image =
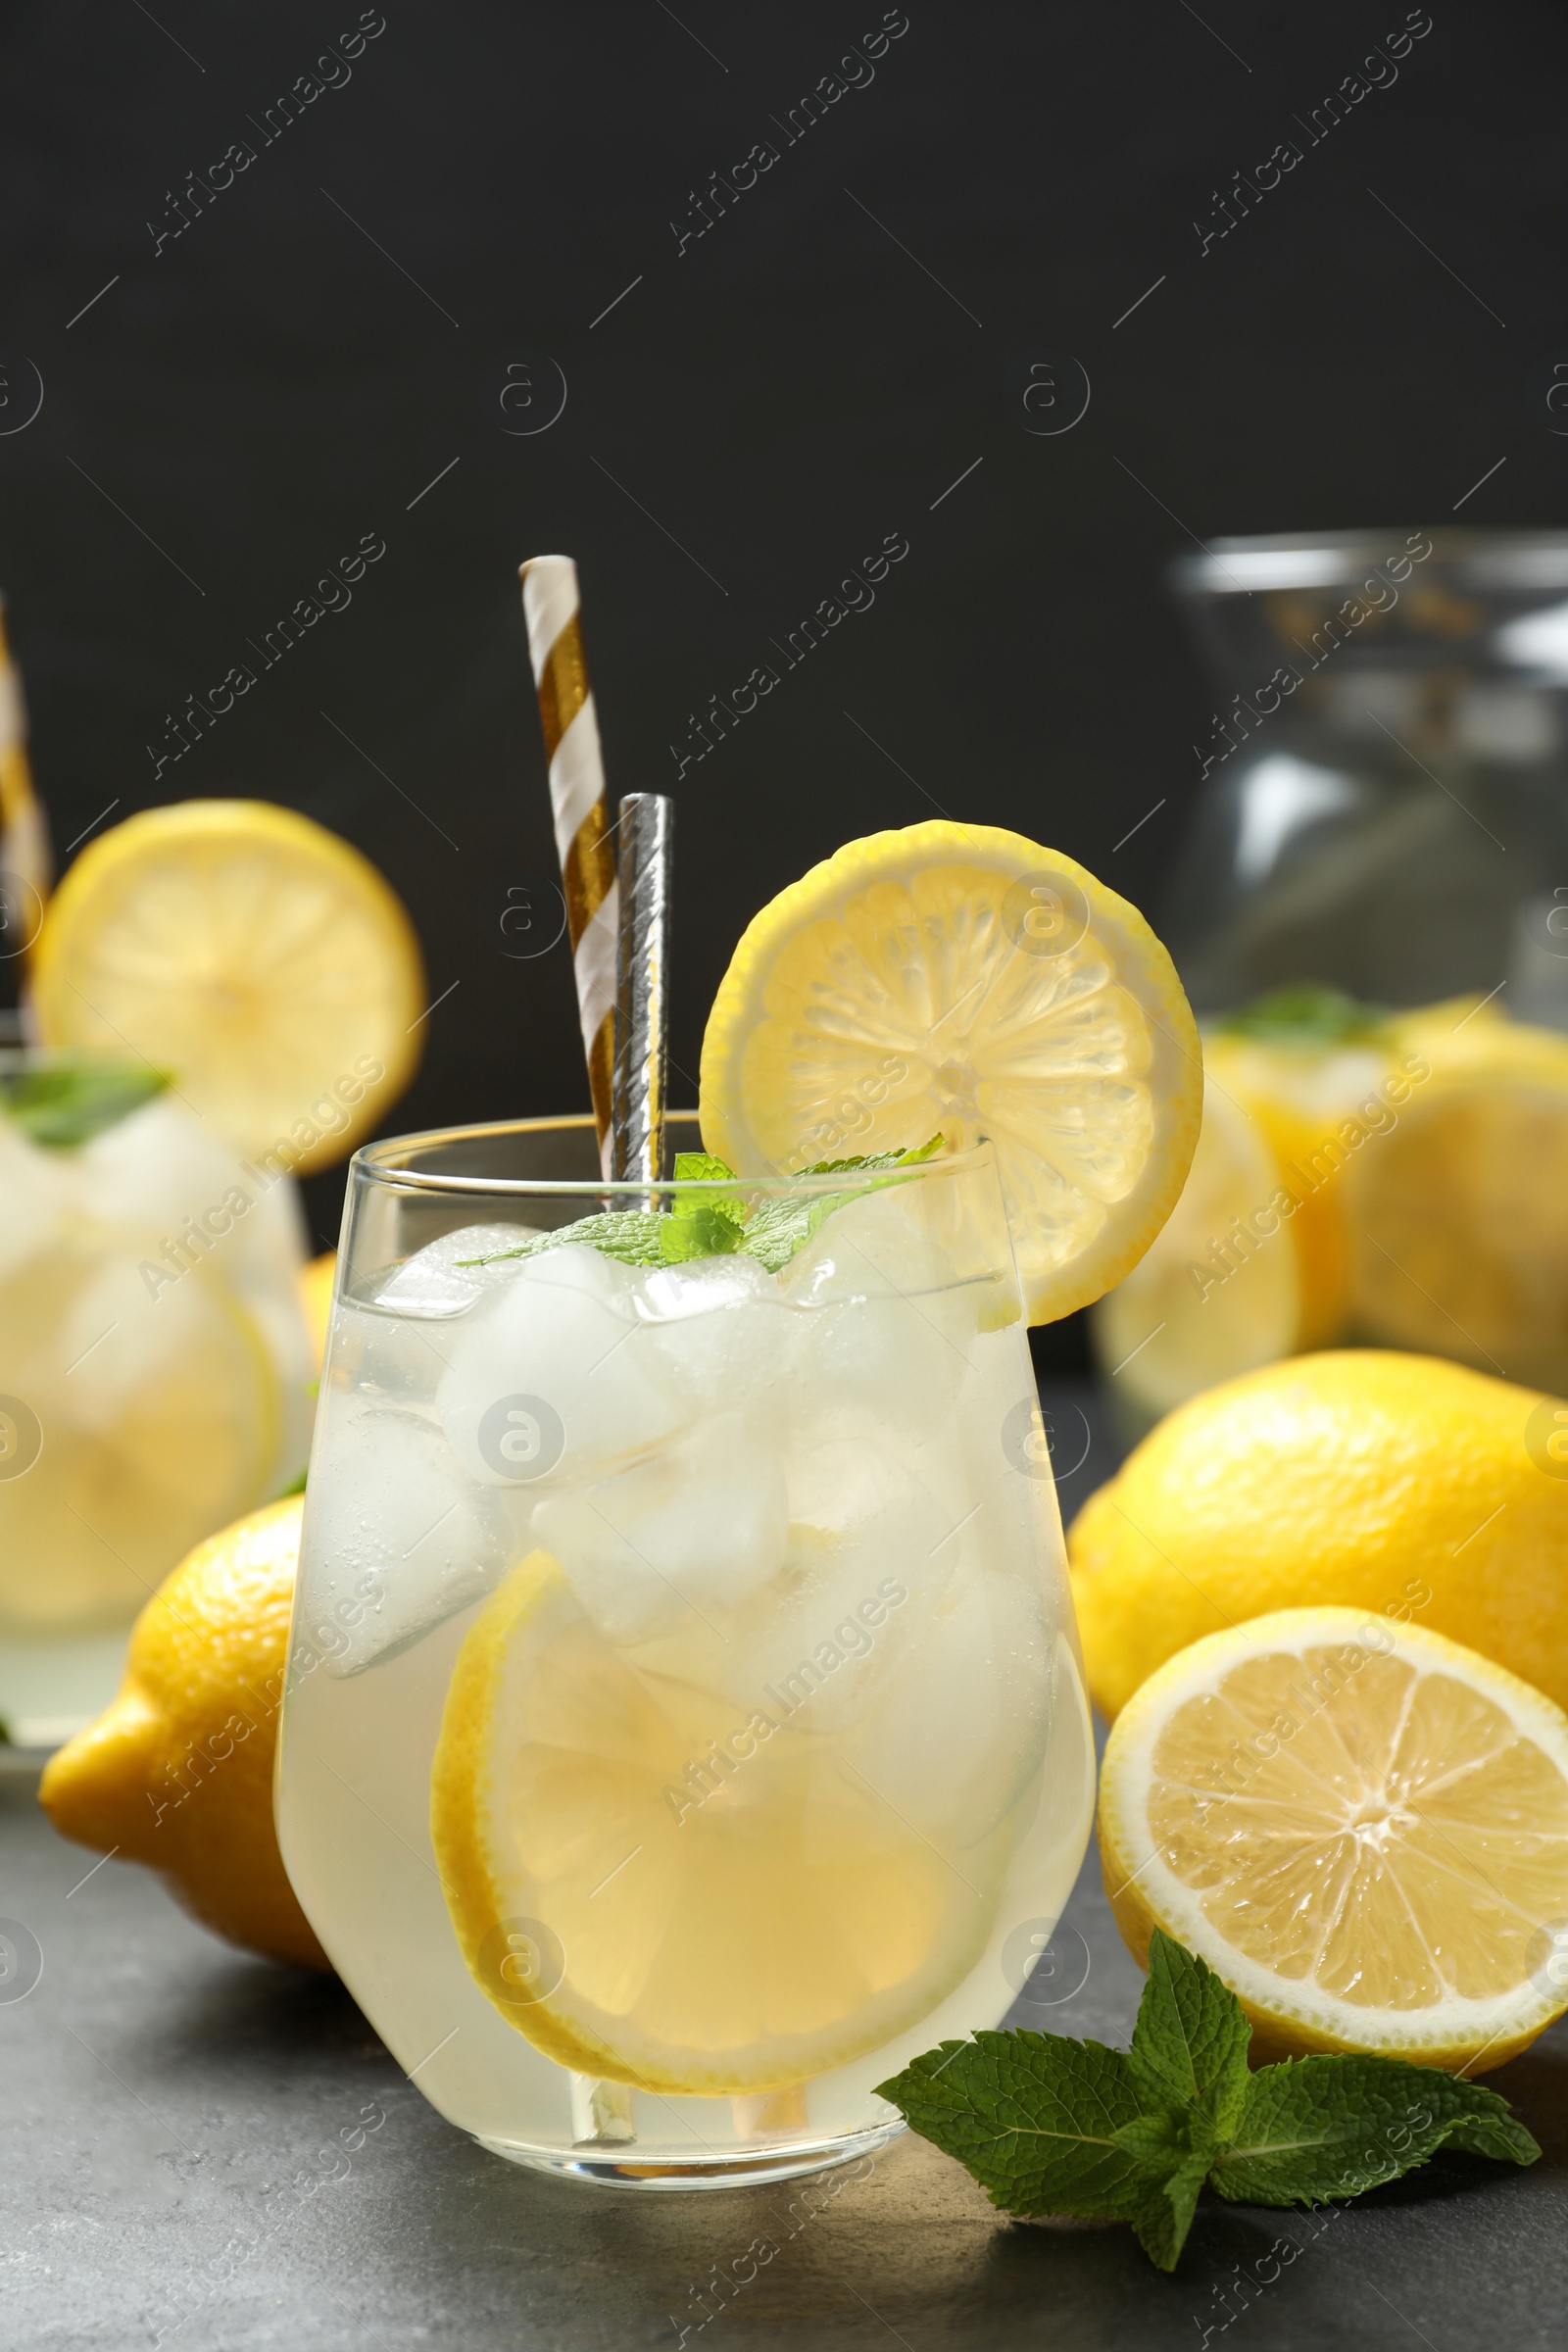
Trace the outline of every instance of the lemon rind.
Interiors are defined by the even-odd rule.
[[[1553,2001],[1527,1983],[1482,2002],[1452,1994],[1419,2012],[1362,2007],[1323,1994],[1293,1996],[1289,1984],[1218,1937],[1197,1897],[1160,1858],[1147,1821],[1152,1755],[1160,1728],[1178,1704],[1215,1687],[1241,1659],[1266,1651],[1299,1652],[1331,1642],[1364,1643],[1368,1628],[1390,1633],[1396,1648],[1437,1670],[1447,1668],[1498,1704],[1522,1734],[1548,1754],[1568,1781],[1568,1716],[1532,1684],[1446,1637],[1413,1625],[1394,1626],[1354,1607],[1324,1606],[1282,1611],[1201,1638],[1170,1658],[1142,1684],[1116,1718],[1102,1765],[1099,1829],[1103,1885],[1124,1939],[1143,1965],[1156,1924],[1205,1960],[1236,1994],[1254,2029],[1252,2058],[1372,2051],[1452,2071],[1490,2072],[1528,2045],[1568,2007],[1568,1987]]]
[[[431,1770],[430,1834],[448,1911],[465,1964],[485,2000],[524,2038],[563,2067],[670,2097],[746,2095],[784,2088],[833,2072],[908,2032],[977,1965],[986,1941],[983,1928],[943,1990],[921,1989],[911,2016],[893,2011],[870,2028],[845,2032],[837,2042],[826,2034],[782,2048],[772,2063],[747,2065],[722,2056],[706,2066],[684,2052],[678,2068],[640,2057],[635,2063],[579,2017],[564,2015],[549,1996],[520,2008],[498,2002],[479,1965],[480,1951],[504,1921],[484,1844],[497,1697],[511,1641],[529,1616],[563,1603],[574,1610],[568,1583],[552,1553],[536,1547],[508,1575],[470,1627],[452,1672]]]
[[[1181,1191],[1197,1145],[1202,1100],[1200,1035],[1169,955],[1138,909],[1072,858],[1003,828],[933,819],[907,828],[879,832],[843,846],[771,900],[747,925],[715,996],[703,1042],[699,1092],[705,1147],[744,1173],[758,1160],[740,1111],[740,1058],[760,1009],[767,975],[785,940],[844,897],[876,881],[896,880],[938,864],[986,865],[1020,880],[1049,862],[1078,883],[1118,952],[1118,980],[1136,999],[1151,1024],[1152,1055],[1148,1083],[1156,1117],[1156,1132],[1142,1173],[1086,1250],[1047,1275],[1024,1283],[1025,1313],[1033,1325],[1056,1320],[1098,1299],[1137,1263],[1165,1222]]]
[[[412,1029],[421,1008],[424,964],[416,937],[400,898],[370,860],[341,837],[299,812],[269,802],[237,799],[183,802],[140,811],[89,844],[70,867],[50,899],[32,957],[31,982],[41,1037],[46,1045],[68,1048],[106,1043],[87,1016],[102,1019],[71,984],[71,967],[82,968],[82,948],[105,913],[117,913],[135,883],[136,864],[187,842],[195,851],[229,840],[269,845],[328,870],[369,911],[373,925],[387,942],[385,1036],[376,1038],[385,1075],[368,1086],[359,1103],[343,1106],[347,1123],[298,1153],[295,1172],[304,1176],[339,1159],[374,1128],[385,1105],[408,1084],[423,1043]]]

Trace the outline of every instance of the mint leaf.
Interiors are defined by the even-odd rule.
[[[939,1132],[921,1146],[899,1152],[858,1156],[814,1163],[801,1173],[809,1177],[846,1172],[878,1171],[920,1164],[934,1156],[942,1147],[945,1138]]]
[[[1220,2141],[1211,2120],[1197,2104],[1183,2108],[1171,2107],[1142,2113],[1115,2132],[1116,2144],[1163,2175],[1200,2156],[1206,2169]]]
[[[1141,2244],[1161,2269],[1172,2270],[1188,2232],[1199,2196],[1221,2139],[1206,2104],[1194,2100],[1141,2114],[1114,2133],[1116,2144],[1139,2161],[1154,2182],[1131,2218]],[[1129,2057],[1135,2082],[1139,2079],[1136,2059]]]
[[[673,1174],[675,1182],[717,1181],[735,1181],[735,1171],[715,1155],[705,1152],[682,1152],[675,1156]]]
[[[1542,2150],[1498,2094],[1438,2070],[1372,2055],[1316,2056],[1249,2073],[1246,2060],[1250,2032],[1235,1996],[1205,1965],[1156,1929],[1131,2052],[1031,2032],[986,2032],[926,2053],[878,2088],[916,2132],[964,2164],[1000,2208],[1023,2220],[1054,2213],[1129,2223],[1158,2268],[1175,2268],[1204,2183],[1229,2200],[1283,2207],[1351,2197],[1421,2165],[1444,2144],[1521,2165],[1535,2162]]]
[[[848,1196],[772,1200],[757,1211],[748,1224],[742,1245],[746,1253],[758,1259],[769,1272],[778,1273],[812,1237],[827,1217]]]
[[[1533,2135],[1512,2113],[1501,2095],[1487,2091],[1482,2085],[1464,2085],[1489,2104],[1459,2113],[1449,2124],[1445,2147],[1522,2165],[1534,2163],[1543,2152]]]
[[[1169,2175],[1133,2217],[1133,2229],[1146,2253],[1162,2271],[1172,2271],[1184,2245],[1208,2170],[1208,2157],[1200,2155],[1188,2158]]]
[[[1378,1036],[1388,1016],[1382,1007],[1361,1003],[1340,990],[1311,983],[1278,987],[1226,1016],[1217,1024],[1222,1034],[1252,1037],[1266,1043],[1308,1047],[1369,1042]]]
[[[1152,2165],[1118,2143],[1117,2132],[1140,2120],[1139,2096],[1126,2054],[1096,2043],[1022,2031],[978,2033],[970,2042],[949,2041],[877,2087],[920,2134],[963,2163],[1002,2209],[1023,2218],[1056,2214],[1134,2221],[1159,2193],[1164,2178],[1183,2158],[1175,2151]]]
[[[749,1221],[742,1247],[769,1270],[776,1273],[814,1237],[828,1217],[838,1209],[878,1187],[874,1181],[837,1194],[777,1198],[766,1202]],[[907,1151],[815,1163],[802,1173],[809,1177],[843,1173],[863,1174],[890,1180],[894,1171],[920,1164],[940,1151],[944,1139],[939,1133],[922,1146]]]
[[[1201,2102],[1218,2134],[1229,2134],[1247,2097],[1250,2081],[1247,2054],[1252,2032],[1234,1993],[1203,1962],[1156,1928],[1151,1939],[1148,1979],[1133,2034],[1130,2061],[1146,2101]]]
[[[561,1247],[568,1243],[585,1244],[621,1262],[637,1265],[656,1265],[662,1262],[662,1217],[643,1210],[598,1214],[538,1238],[538,1249]],[[515,1254],[536,1253],[526,1246]]]
[[[662,1219],[661,1250],[665,1263],[675,1263],[735,1251],[743,1247],[746,1210],[737,1200],[721,1198],[687,1202],[678,1199],[669,1214]]]
[[[1444,2072],[1383,2057],[1319,2055],[1263,2069],[1253,2076],[1229,2147],[1215,2160],[1210,2184],[1227,2199],[1281,2207],[1354,2196],[1423,2164],[1446,2142],[1518,2164],[1533,2163],[1542,2151],[1499,2095]]]
[[[624,1263],[655,1266],[664,1262],[661,1241],[666,1218],[644,1210],[598,1214],[536,1236],[509,1250],[453,1262],[460,1266],[483,1265],[514,1259],[526,1259],[571,1244],[587,1245]]]
[[[169,1075],[152,1067],[94,1060],[85,1056],[41,1063],[0,1076],[0,1107],[9,1121],[37,1145],[52,1150],[75,1149],[119,1122],[171,1086]]]
[[[919,1164],[942,1149],[940,1133],[915,1150],[820,1163],[803,1172],[808,1176],[853,1172],[872,1179],[839,1193],[779,1195],[753,1211],[739,1194],[708,1193],[687,1199],[677,1192],[669,1212],[612,1212],[584,1219],[489,1255],[455,1261],[460,1265],[481,1265],[532,1257],[567,1244],[584,1244],[627,1263],[656,1266],[745,1250],[771,1272],[779,1272],[836,1210],[886,1182],[897,1181],[897,1171]],[[675,1184],[743,1183],[723,1161],[706,1152],[677,1153],[674,1169]]]
[[[742,1245],[742,1235],[751,1211],[739,1195],[706,1194],[693,1199],[677,1194],[664,1220],[660,1246],[666,1264],[735,1252]],[[674,1182],[710,1184],[735,1181],[734,1171],[714,1155],[705,1152],[678,1152],[674,1162]]]

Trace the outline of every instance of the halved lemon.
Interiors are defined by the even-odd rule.
[[[1361,2049],[1468,2073],[1490,2071],[1520,2051],[1568,2007],[1568,1717],[1534,1688],[1471,1650],[1424,1630],[1347,1608],[1284,1610],[1192,1643],[1148,1679],[1117,1717],[1103,1759],[1099,1826],[1104,1883],[1125,1940],[1144,1959],[1155,1924],[1204,1958],[1236,1992],[1254,2028],[1254,2057]]]
[[[74,861],[48,906],[33,962],[34,1002],[44,1044],[138,1056],[172,1073],[181,1095],[225,1137],[250,1153],[285,1145],[296,1172],[308,1172],[345,1154],[404,1087],[417,1059],[424,978],[417,944],[400,902],[368,858],[314,821],[270,803],[195,800],[139,813],[98,838]]]
[[[1138,1260],[1172,1209],[1194,1153],[1201,1106],[1201,1058],[1195,1024],[1168,955],[1137,910],[1069,858],[999,829],[938,820],[850,843],[772,901],[747,928],[717,992],[704,1040],[700,1093],[704,1143],[742,1174],[793,1171],[821,1160],[917,1147],[939,1131],[955,1151],[989,1137],[996,1151],[1030,1321],[1052,1321],[1098,1298]]]
[[[916,2023],[976,1965],[990,1934],[1012,1833],[1004,1824],[951,1862],[834,1754],[832,1739],[755,1719],[748,1736],[732,1701],[674,1677],[642,1671],[594,1633],[553,1557],[536,1549],[510,1575],[468,1632],[452,1677],[432,1771],[431,1835],[455,1930],[473,1978],[514,2027],[565,2067],[639,2087],[710,2096],[782,2087],[849,2062]]]
[[[1568,1036],[1504,1019],[1459,1003],[1396,1018],[1399,1043],[1415,1051],[1411,1093],[1397,1123],[1346,1171],[1358,1331],[1375,1344],[1439,1352],[1547,1390],[1568,1391],[1568,1229],[1561,1206],[1568,1192]]]
[[[1205,1084],[1202,1132],[1182,1200],[1142,1262],[1101,1305],[1096,1320],[1096,1350],[1108,1371],[1117,1372],[1124,1419],[1138,1429],[1204,1389],[1283,1356],[1331,1346],[1344,1339],[1351,1314],[1348,1159],[1370,1130],[1392,1124],[1391,1109],[1377,1090],[1394,1071],[1394,1041],[1381,1016],[1329,990],[1298,988],[1275,992],[1203,1038]]]
[[[1116,1396],[1131,1407],[1125,1418],[1145,1426],[1206,1388],[1293,1353],[1300,1342],[1301,1289],[1297,1250],[1275,1211],[1271,1230],[1256,1240],[1250,1220],[1268,1209],[1278,1188],[1277,1164],[1255,1123],[1206,1076],[1202,1127],[1185,1187],[1169,1219],[1143,1258],[1097,1305],[1093,1318],[1096,1352],[1107,1377],[1121,1382]]]
[[[1302,1351],[1333,1345],[1343,1337],[1350,1310],[1348,1216],[1342,1172],[1349,1155],[1345,1135],[1347,1120],[1363,1129],[1358,1111],[1380,1120],[1389,1116],[1377,1091],[1394,1064],[1390,1040],[1370,1024],[1353,1042],[1327,1042],[1315,1050],[1222,1032],[1204,1040],[1205,1067],[1233,1106],[1253,1120],[1274,1158],[1277,1185],[1294,1202],[1288,1221],[1288,1245],[1298,1266],[1299,1315],[1295,1348]]]

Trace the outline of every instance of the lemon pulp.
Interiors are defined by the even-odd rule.
[[[431,1835],[455,1928],[471,1974],[505,2017],[561,2064],[640,2087],[710,2095],[780,2087],[847,2063],[918,2021],[976,1965],[988,1939],[1014,1833],[1007,1817],[950,1860],[834,1754],[832,1740],[779,1725],[700,1802],[692,1802],[690,1771],[721,1741],[737,1749],[735,1706],[675,1677],[639,1670],[594,1633],[553,1558],[536,1550],[513,1572],[469,1631],[452,1678],[432,1773]]]
[[[98,1250],[74,1250],[67,1240],[0,1285],[5,1372],[20,1394],[36,1398],[44,1442],[28,1474],[0,1483],[0,1622],[36,1635],[123,1622],[194,1542],[258,1504],[275,1475],[282,1408],[277,1373],[253,1317],[221,1283],[194,1270],[157,1301],[149,1301],[131,1265],[114,1268],[106,1283]]]
[[[1106,1758],[1102,1816],[1105,1878],[1126,1933],[1145,1941],[1154,1922],[1201,1951],[1238,1991],[1269,2048],[1381,2047],[1436,2064],[1494,2067],[1568,2005],[1549,1971],[1556,1932],[1568,1925],[1568,1719],[1529,1686],[1453,1642],[1338,1609],[1284,1612],[1194,1645],[1149,1682],[1119,1718]]]
[[[1279,1184],[1274,1160],[1251,1120],[1206,1078],[1202,1124],[1189,1176],[1171,1217],[1140,1262],[1096,1307],[1093,1320],[1097,1353],[1107,1376],[1118,1378],[1146,1423],[1215,1383],[1289,1355],[1298,1344],[1301,1289],[1297,1250],[1278,1221],[1262,1242],[1237,1243],[1235,1229],[1268,1206]]]
[[[402,905],[367,858],[312,820],[269,803],[187,802],[140,813],[98,838],[76,858],[50,905],[34,959],[34,995],[44,1043],[137,1056],[172,1073],[184,1100],[242,1150],[263,1152],[281,1141],[293,1166],[304,1173],[346,1152],[409,1077],[416,1057],[423,997],[419,953]]]
[[[1099,1296],[1141,1256],[1177,1199],[1198,1135],[1201,1067],[1196,1029],[1169,958],[1139,913],[1068,858],[1000,829],[940,821],[849,844],[763,908],[743,937],[715,999],[702,1052],[701,1104],[705,1142],[742,1172],[796,1169],[832,1157],[914,1148],[939,1132],[954,1151],[988,1139],[994,1146],[1031,1321],[1053,1320]]]

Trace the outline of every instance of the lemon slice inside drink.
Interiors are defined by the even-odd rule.
[[[1071,859],[1007,831],[941,820],[852,842],[776,898],[748,927],[719,988],[705,1035],[701,1071],[701,1119],[706,1146],[742,1173],[787,1172],[834,1158],[916,1148],[938,1131],[953,1151],[989,1139],[996,1152],[1030,1321],[1051,1321],[1098,1298],[1141,1257],[1177,1200],[1198,1139],[1202,1065],[1196,1028],[1169,956],[1137,910]]]
[[[581,2072],[662,2092],[716,2095],[785,2086],[847,2063],[920,2021],[978,1962],[990,1933],[1013,1833],[1005,1824],[964,1848],[960,1870],[850,1769],[836,1769],[830,1740],[789,1727],[739,1732],[734,1704],[682,1680],[642,1670],[595,1634],[553,1557],[535,1550],[510,1575],[468,1632],[452,1677],[432,1772],[431,1836],[454,1926],[470,1972],[503,2016],[556,2061]],[[720,1741],[738,1761],[695,1803],[692,1773]]]
[[[25,1474],[0,1482],[0,1619],[11,1629],[52,1635],[124,1621],[194,1542],[261,1502],[276,1475],[281,1410],[277,1372],[254,1320],[224,1287],[194,1271],[151,1301],[129,1261],[108,1267],[75,1258],[68,1244],[41,1254],[0,1288],[7,1379],[35,1402],[39,1456]]]
[[[297,1172],[308,1172],[347,1152],[408,1081],[417,1055],[424,984],[418,948],[400,902],[372,865],[346,843],[306,817],[265,802],[197,800],[137,814],[95,840],[73,864],[48,907],[33,962],[34,999],[43,1043],[124,1057],[126,1051],[172,1074],[182,1096],[220,1133],[252,1154],[283,1144]]]
[[[1104,1882],[1125,1939],[1142,1957],[1155,1924],[1206,1959],[1237,1993],[1254,2026],[1254,2057],[1362,2049],[1466,2072],[1489,2071],[1529,2044],[1568,2004],[1568,1717],[1538,1690],[1477,1653],[1425,1630],[1341,1607],[1278,1612],[1197,1642],[1149,1678],[1117,1717],[1103,1760],[1099,1829]]]

